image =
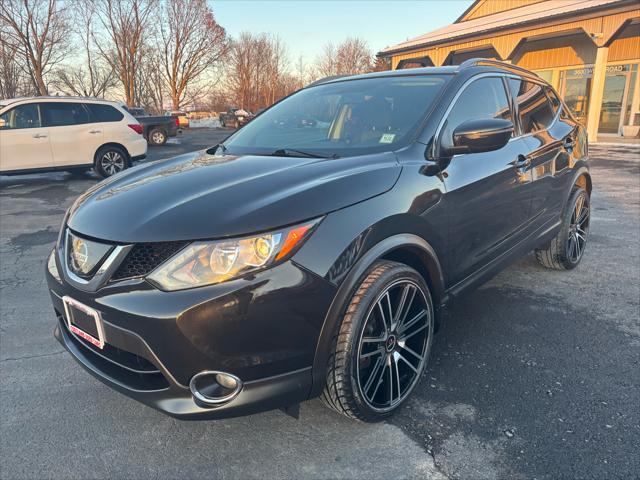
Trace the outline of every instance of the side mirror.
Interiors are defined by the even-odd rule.
[[[0,119],[0,129],[1,129],[5,128],[6,124],[6,120],[1,118]]]
[[[453,135],[453,145],[449,150],[449,154],[477,153],[495,151],[505,146],[511,138],[514,128],[513,123],[507,120],[492,118],[486,118],[482,119],[474,119],[465,121],[454,130]]]

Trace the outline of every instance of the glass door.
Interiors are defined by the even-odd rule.
[[[629,90],[629,84],[630,76],[626,66],[609,66],[607,69],[598,133],[605,134],[612,134],[616,135],[621,133],[623,122],[624,105],[626,104],[626,96]]]
[[[588,102],[591,85],[592,69],[587,68],[583,69],[565,71],[561,72],[561,85],[560,92],[565,102],[578,121],[584,125],[587,123],[588,107]]]

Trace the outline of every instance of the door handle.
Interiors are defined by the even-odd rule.
[[[43,138],[47,138],[47,135],[45,134],[37,134],[33,135],[33,138],[38,139]]]
[[[92,130],[88,132],[91,134],[96,134],[101,133],[101,130]]]
[[[531,157],[520,154],[515,162],[513,162],[514,167],[519,171],[523,171],[527,169],[531,164],[532,162]]]

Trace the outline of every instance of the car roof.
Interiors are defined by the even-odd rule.
[[[308,85],[307,87],[323,84],[360,79],[383,77],[396,77],[422,75],[435,75],[440,74],[449,75],[456,74],[473,69],[474,73],[491,72],[510,73],[542,81],[535,73],[518,66],[496,60],[481,58],[472,58],[459,65],[434,67],[425,67],[384,71],[354,75],[339,75],[322,78]]]
[[[4,106],[8,106],[15,103],[24,103],[33,101],[44,102],[53,102],[58,101],[65,102],[69,101],[74,102],[85,102],[105,104],[116,106],[121,106],[121,103],[107,100],[99,98],[74,96],[39,96],[35,97],[18,97],[10,99],[0,99],[0,105]]]

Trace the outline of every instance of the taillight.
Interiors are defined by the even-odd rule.
[[[176,126],[180,127],[178,126],[180,126],[180,122],[179,117],[175,117],[175,120]]]
[[[141,125],[139,124],[129,124],[128,127],[129,127],[137,133],[141,135],[143,134],[143,129]]]

